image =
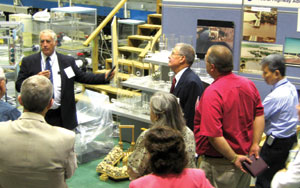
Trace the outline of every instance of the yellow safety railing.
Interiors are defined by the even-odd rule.
[[[162,28],[160,28],[154,36],[151,41],[152,42],[149,42],[142,52],[139,54],[139,58],[143,59],[146,55],[148,52],[149,51],[153,51],[155,44],[159,39],[162,33]]]
[[[119,10],[119,9],[123,7],[123,6],[127,0],[121,0],[116,6],[109,14],[101,23],[91,34],[83,44],[84,46],[88,46],[91,42],[93,40],[92,60],[92,63],[93,71],[95,74],[98,70],[98,35],[101,31],[113,17]],[[116,46],[115,48],[117,48]]]
[[[163,13],[162,12],[162,0],[157,0],[156,12],[159,14]]]
[[[121,0],[118,4],[110,13],[101,23],[92,33],[83,44],[84,46],[88,46],[89,44],[100,32],[107,24],[112,18],[119,10],[119,9],[123,7],[123,6],[127,0]]]

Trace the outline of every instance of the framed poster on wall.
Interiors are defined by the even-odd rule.
[[[246,42],[242,42],[241,49],[240,68],[240,72],[244,73],[255,74],[262,74],[261,67],[260,63],[263,58],[271,54],[282,54],[283,46],[280,44],[274,44],[260,43]]]
[[[271,43],[275,43],[276,41],[277,16],[277,8],[252,7],[246,6],[245,8],[244,6],[243,27],[243,40],[245,41],[262,42]]]
[[[285,60],[287,64],[291,64],[300,66],[300,38],[290,38],[286,37],[285,39],[284,50],[284,54]]]

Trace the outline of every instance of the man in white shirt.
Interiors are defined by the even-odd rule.
[[[41,75],[50,79],[53,84],[54,96],[53,94],[54,103],[51,109],[47,113],[45,117],[48,124],[59,126],[72,130],[77,126],[76,108],[75,104],[74,89],[74,82],[89,84],[107,84],[114,74],[107,79],[108,73],[104,74],[97,74],[87,73],[80,70],[75,63],[75,59],[73,57],[64,55],[56,52],[55,48],[57,45],[57,37],[55,32],[51,30],[44,30],[40,32],[40,40],[41,52],[23,58],[16,83],[16,89],[19,93],[22,82],[27,78],[33,75]]]

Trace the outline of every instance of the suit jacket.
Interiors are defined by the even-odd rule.
[[[74,81],[87,84],[102,84],[107,83],[105,80],[105,74],[95,74],[82,72],[76,65],[74,57],[67,56],[56,52],[60,71],[61,79],[61,111],[62,127],[72,130],[77,126],[76,108],[75,104],[74,89]],[[16,91],[20,92],[21,85],[24,80],[29,77],[38,73],[42,70],[41,65],[41,60],[42,58],[41,53],[37,53],[24,58],[23,57],[20,69],[16,83]],[[75,75],[74,77],[68,78],[64,70],[69,67],[71,67]]]
[[[176,86],[173,91],[173,94],[180,99],[180,104],[182,108],[186,122],[187,125],[192,131],[194,127],[195,106],[198,96],[200,100],[200,98],[204,90],[204,88],[200,79],[198,75],[197,75],[189,68],[185,70]]]
[[[60,127],[52,126],[46,123],[44,117],[38,113],[24,112],[18,120],[5,122],[0,122],[0,188],[29,188],[27,187],[34,188],[63,188],[67,187],[66,183],[66,179],[71,177],[77,167],[76,158],[74,151],[75,133],[66,129]]]

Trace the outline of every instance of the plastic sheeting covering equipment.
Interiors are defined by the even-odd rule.
[[[105,104],[109,104],[109,96],[105,95],[95,92],[88,90],[84,91],[82,99],[76,104],[77,112],[78,125],[76,129],[75,151],[77,155],[77,159],[79,163],[85,163],[98,158],[103,155],[105,155],[112,149],[114,145],[112,136],[113,130],[113,122],[112,115],[111,111],[105,108]]]

